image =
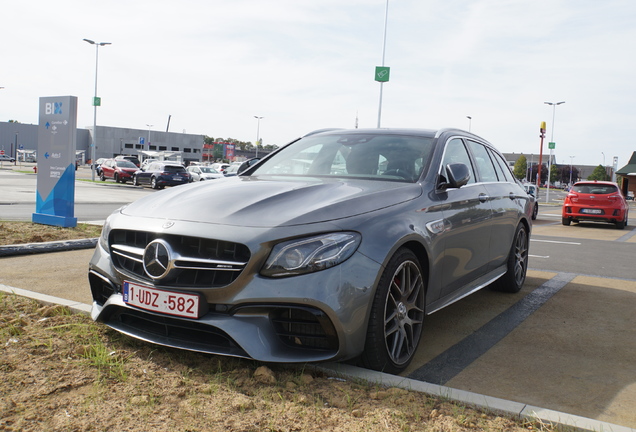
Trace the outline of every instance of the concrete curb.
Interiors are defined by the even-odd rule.
[[[11,294],[14,294],[23,297],[30,298],[46,305],[60,305],[68,307],[71,310],[76,313],[84,314],[90,316],[91,306],[83,303],[64,299],[57,297],[39,293],[23,289],[0,284],[0,291]]]
[[[383,386],[395,387],[428,394],[457,402],[468,407],[474,407],[487,412],[533,421],[538,421],[543,423],[582,431],[599,432],[603,431],[624,432],[636,432],[633,428],[609,423],[539,407],[451,388],[398,376],[368,370],[345,364],[335,363],[313,366],[318,370],[345,378],[373,383]]]
[[[320,365],[308,365],[309,368],[321,371],[339,377],[354,380],[359,380],[388,387],[395,387],[427,394],[450,400],[471,407],[496,414],[570,428],[580,431],[599,432],[636,432],[633,428],[609,423],[521,403],[429,383],[339,363],[328,363]],[[33,299],[47,305],[64,305],[74,312],[90,316],[91,306],[86,304],[9,286],[0,284],[0,291]]]
[[[59,241],[36,243],[23,244],[4,246],[0,246],[0,257],[23,255],[75,250],[95,248],[98,238],[92,238],[90,239],[83,239]]]

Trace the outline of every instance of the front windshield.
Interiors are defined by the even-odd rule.
[[[136,168],[138,167],[131,162],[127,160],[118,160],[117,162],[117,166],[123,168]]]
[[[200,167],[201,172],[203,173],[218,174],[218,171],[210,167]]]
[[[328,134],[323,134],[305,137],[289,145],[271,157],[262,161],[252,175],[273,175],[355,177],[370,179],[404,181],[414,182],[418,180],[431,155],[433,138],[409,135],[362,133],[357,134],[332,132]]]

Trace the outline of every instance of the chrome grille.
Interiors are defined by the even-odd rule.
[[[147,245],[158,238],[168,242],[177,255],[174,264],[176,270],[169,279],[161,280],[161,285],[166,286],[200,288],[225,286],[231,283],[239,276],[250,257],[249,249],[244,245],[238,243],[202,238],[174,235],[169,235],[151,232],[124,230],[114,230],[110,232],[109,242],[111,255],[114,266],[123,273],[131,274],[142,280],[153,283],[152,279],[144,272],[143,259],[144,251]]]

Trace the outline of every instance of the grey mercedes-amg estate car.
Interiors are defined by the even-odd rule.
[[[530,198],[512,175],[503,156],[485,140],[461,130],[378,129],[330,130],[313,132],[282,147],[235,177],[196,183],[152,194],[116,211],[107,220],[88,270],[93,299],[92,318],[128,335],[164,346],[271,362],[312,362],[356,359],[367,367],[396,374],[407,366],[416,352],[426,316],[488,285],[507,292],[518,292],[525,281],[532,210]]]

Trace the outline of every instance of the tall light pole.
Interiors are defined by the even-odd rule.
[[[468,131],[471,132],[471,128],[472,118],[471,116],[466,116],[469,121],[468,125],[469,125]]]
[[[573,162],[572,164],[573,158],[576,156],[570,156],[571,161],[570,166],[570,177],[569,186],[573,185],[572,184],[572,176],[573,166],[572,168]]]
[[[551,130],[550,149],[550,156],[548,164],[547,192],[546,195],[546,202],[549,202],[550,180],[551,172],[551,168],[552,152],[554,144],[553,133],[554,135],[555,112],[556,106],[560,105],[565,103],[565,100],[560,102],[544,102],[544,104],[551,105],[553,108],[553,117]]]
[[[253,117],[257,119],[257,129],[256,148],[256,157],[258,157],[258,147],[260,140],[260,120],[265,117],[259,116],[255,116]]]
[[[148,136],[147,141],[148,149],[150,149],[150,135],[151,127],[155,125],[150,124],[146,124],[146,125],[148,128]]]
[[[387,0],[386,5],[385,13],[384,34],[383,42],[382,61],[382,68],[386,67],[385,66],[386,40],[387,34],[388,14],[389,0]],[[381,126],[382,102],[383,91],[383,87],[384,79],[380,83],[380,94],[379,101],[378,116],[377,127],[380,128]]]
[[[96,138],[96,122],[97,108],[101,103],[97,96],[98,59],[99,47],[112,44],[109,42],[96,42],[92,40],[84,38],[83,40],[90,44],[95,45],[96,49],[95,84],[95,88],[93,102],[94,110],[93,137],[91,145],[91,177],[92,181],[95,181],[95,173],[94,164],[95,160]]]

